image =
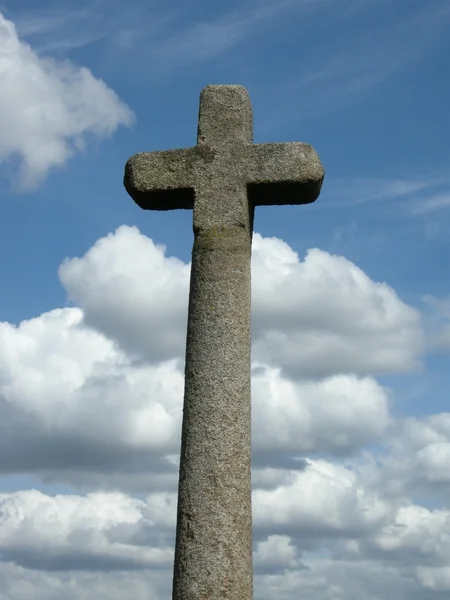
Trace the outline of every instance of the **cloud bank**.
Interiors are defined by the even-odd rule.
[[[394,419],[391,410],[391,392],[377,381],[374,375],[401,373],[420,366],[423,333],[419,312],[403,302],[389,285],[376,282],[347,259],[313,248],[301,259],[284,241],[255,234],[253,261],[253,482],[255,582],[256,598],[294,598],[305,592],[316,600],[344,597],[367,600],[395,592],[399,598],[434,599],[433,593],[450,589],[450,580],[445,563],[448,510],[428,508],[412,500],[415,494],[447,489],[448,414],[423,419]],[[123,226],[95,243],[83,256],[64,260],[58,274],[74,307],[58,308],[17,325],[0,324],[0,470],[5,478],[19,473],[31,475],[44,484],[69,486],[73,493],[52,495],[38,488],[0,494],[0,588],[7,598],[20,600],[32,589],[35,598],[77,597],[120,598],[132,592],[136,598],[165,598],[170,592],[176,508],[177,470],[182,409],[184,343],[190,265],[172,257],[134,227]],[[374,445],[381,449],[378,458],[368,452]]]

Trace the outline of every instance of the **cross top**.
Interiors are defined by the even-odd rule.
[[[247,90],[241,86],[235,85],[210,85],[203,89],[200,96],[200,101],[197,140],[197,144],[207,144],[212,146],[230,143],[238,143],[251,144],[253,139],[252,109],[250,99]]]
[[[260,205],[304,204],[314,202],[320,193],[324,172],[320,159],[314,149],[307,144],[297,142],[257,144],[252,144],[252,112],[251,103],[246,89],[237,85],[208,85],[201,92],[196,146],[190,148],[137,154],[128,161],[125,170],[124,184],[129,194],[142,209],[167,210],[179,208],[194,209],[194,229],[243,226],[251,233],[254,207]]]

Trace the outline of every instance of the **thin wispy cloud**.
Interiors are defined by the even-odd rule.
[[[353,10],[346,13],[348,19],[364,17],[359,23],[353,21],[351,29],[337,28],[327,39],[324,52],[299,58],[299,67],[292,79],[277,89],[277,103],[282,102],[286,108],[282,111],[298,115],[298,120],[330,114],[340,107],[364,100],[371,91],[424,58],[445,39],[450,20],[450,8],[445,0],[425,4],[418,10],[413,8],[393,18],[391,2],[375,2],[370,0],[358,7],[356,2]],[[266,124],[266,129],[278,127],[284,116],[273,111]],[[295,110],[290,108],[295,100]],[[355,36],[355,24],[359,33]]]
[[[441,297],[437,297],[428,294],[423,297],[423,301],[426,307],[423,311],[427,346],[430,353],[435,352],[437,353],[450,351],[450,296]]]
[[[450,190],[446,191],[432,196],[427,198],[421,202],[420,201],[415,204],[414,203],[411,211],[413,215],[424,215],[422,214],[433,212],[450,208]]]
[[[437,298],[431,295],[426,295],[423,299],[425,303],[429,306],[434,309],[439,316],[450,320],[450,296],[442,298]]]
[[[149,80],[167,79],[179,68],[190,68],[216,60],[237,48],[241,43],[253,40],[256,48],[261,46],[261,52],[267,52],[265,46],[274,34],[274,28],[298,21],[299,32],[309,30],[314,25],[332,20],[335,27],[327,35],[326,51],[299,57],[299,67],[290,81],[277,82],[277,103],[280,108],[265,122],[265,129],[275,128],[293,99],[303,107],[294,114],[312,116],[330,112],[337,107],[363,99],[371,90],[421,58],[437,44],[448,25],[450,11],[443,0],[438,0],[421,8],[401,13],[393,20],[389,2],[382,0],[343,0],[338,5],[331,0],[281,0],[277,2],[249,0],[245,2],[227,4],[225,9],[218,5],[204,5],[200,0],[187,8],[168,9],[162,1],[147,2],[132,0],[125,5],[117,0],[95,0],[89,3],[81,3],[77,10],[59,5],[13,14],[21,38],[32,40],[34,48],[43,53],[69,53],[74,49],[98,43],[104,62],[118,69],[146,70]],[[254,87],[265,88],[265,81],[254,81]],[[275,93],[272,86],[267,92],[269,97]],[[351,27],[351,36],[346,35],[346,27]],[[354,34],[356,23],[359,36]]]
[[[8,10],[3,11],[6,16],[13,20],[22,39],[33,41],[33,47],[43,53],[65,52],[86,46],[94,42],[105,38],[105,27],[102,28],[97,9],[99,2],[94,0],[90,6],[81,4],[76,8],[67,6],[55,5],[37,10],[28,10],[16,13]]]
[[[387,201],[402,198],[409,197],[425,190],[429,190],[441,185],[450,184],[450,179],[438,176],[436,177],[425,177],[418,179],[398,179],[382,178],[378,179],[366,178],[359,178],[343,181],[338,181],[333,184],[333,192],[337,196],[339,205],[346,204],[354,205],[377,201]]]
[[[435,173],[428,176],[424,175],[414,178],[381,178],[377,179],[369,178],[360,178],[329,181],[329,195],[333,200],[325,203],[324,209],[345,207],[372,204],[382,210],[384,214],[410,216],[419,216],[448,209],[450,205],[450,177],[440,173]]]
[[[324,17],[330,16],[341,21],[359,14],[362,8],[372,4],[374,0],[341,0],[338,11],[334,0],[260,0],[249,0],[239,3],[228,3],[224,11],[219,5],[203,5],[198,1],[186,9],[169,10],[163,1],[147,2],[140,0],[130,0],[126,5],[116,0],[95,0],[88,3],[81,3],[77,10],[56,5],[14,14],[14,20],[21,36],[26,39],[32,38],[34,47],[46,53],[58,51],[63,52],[89,45],[94,42],[102,42],[107,48],[106,54],[110,57],[120,55],[128,62],[130,56],[139,53],[140,57],[133,68],[147,68],[150,64],[156,73],[167,72],[187,64],[192,66],[209,61],[233,49],[240,43],[260,36],[269,28],[273,29],[282,20],[300,19],[299,27],[307,27],[308,17],[314,13],[325,12]]]
[[[280,0],[276,3],[267,1],[259,2],[252,0],[241,3],[238,7],[219,12],[207,10],[198,3],[188,9],[168,10],[164,2],[144,2],[140,0],[130,0],[126,6],[116,0],[95,0],[80,6],[78,10],[57,5],[16,14],[14,19],[22,37],[35,37],[38,45],[44,50],[69,49],[89,44],[94,40],[104,40],[109,46],[109,51],[141,52],[144,44],[151,60],[156,60],[164,56],[165,67],[174,68],[181,62],[205,60],[232,47],[244,37],[248,38],[260,32],[261,27],[290,12],[300,15],[330,4],[331,0]],[[200,17],[193,20],[192,15],[197,7]],[[51,33],[53,40],[47,38]]]

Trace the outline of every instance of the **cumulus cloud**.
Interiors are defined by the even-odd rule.
[[[396,505],[365,487],[364,476],[348,469],[322,460],[308,460],[304,472],[288,472],[290,482],[270,490],[254,489],[253,498],[255,543],[254,552],[256,597],[292,599],[301,591],[310,590],[313,599],[329,600],[343,593],[351,600],[367,600],[399,589],[399,598],[434,598],[426,590],[449,590],[447,565],[450,513],[445,510],[431,510],[409,503]],[[58,597],[45,591],[51,585],[53,590],[61,590],[69,575],[67,598],[87,598],[92,589],[99,589],[99,597],[119,598],[117,589],[124,591],[119,580],[130,581],[137,598],[145,598],[145,592],[158,600],[166,597],[170,589],[177,493],[153,493],[141,500],[119,493],[92,493],[84,496],[70,495],[48,496],[35,490],[0,494],[0,551],[4,560],[0,567],[0,582],[13,600],[25,598],[26,582],[36,598]],[[279,595],[274,594],[278,583]]]
[[[389,490],[393,494],[417,494],[422,496],[436,493],[438,500],[445,504],[450,488],[450,476],[448,467],[450,459],[450,412],[436,413],[423,418],[409,417],[398,421],[380,463],[377,485]]]
[[[381,439],[390,425],[389,403],[386,392],[376,381],[368,377],[360,379],[353,376],[335,376],[319,381],[292,381],[281,376],[280,369],[255,367],[252,383],[253,407],[253,446],[262,452],[266,461],[274,456],[274,451],[313,452],[318,450],[341,454],[349,453],[360,447]]]
[[[138,523],[143,530],[151,529],[155,523],[143,515],[144,508],[148,514],[148,508],[144,502],[118,493],[111,494],[93,493],[85,497],[65,495],[50,497],[35,490],[28,490],[9,494],[0,494],[0,549],[3,559],[27,568],[49,570],[96,570],[121,569],[128,570],[169,564],[173,557],[173,548],[152,547],[150,535],[146,544],[133,541],[134,526]]]
[[[161,359],[150,365],[133,362],[117,345],[102,334],[85,326],[82,311],[77,308],[65,308],[50,312],[16,326],[0,323],[0,349],[2,357],[0,368],[0,471],[7,473],[21,472],[38,473],[47,481],[148,491],[149,486],[175,489],[182,414],[183,378],[179,362]],[[255,468],[288,465],[291,457],[307,452],[326,451],[337,454],[352,454],[365,445],[380,439],[390,425],[389,403],[385,390],[371,378],[359,379],[353,376],[337,376],[318,381],[289,381],[273,368],[255,366],[253,376],[253,443]],[[145,479],[150,471],[153,475],[151,482]]]
[[[398,566],[366,559],[344,558],[341,554],[324,552],[320,555],[312,555],[304,558],[304,569],[287,570],[282,573],[263,575],[255,579],[255,597],[267,600],[291,600],[302,596],[316,600],[335,600],[343,598],[350,600],[371,600],[388,597],[394,597],[400,600],[443,600],[445,595],[437,595],[430,589],[424,589],[408,569],[399,569]]]
[[[69,600],[92,597],[117,599],[127,594],[125,580],[136,598],[165,598],[170,592],[176,506],[176,489],[183,391],[183,363],[190,265],[166,255],[166,250],[132,227],[122,227],[99,241],[82,257],[65,260],[58,273],[69,297],[77,306],[54,310],[16,325],[0,323],[0,471],[4,473],[33,473],[44,482],[67,483],[76,489],[74,494],[50,496],[32,489],[0,495],[0,587],[10,600],[23,600],[31,591],[37,599],[61,598],[61,589]],[[313,600],[334,600],[345,595],[350,600],[369,600],[399,589],[398,598],[424,600],[424,590],[445,590],[446,578],[441,559],[447,548],[437,540],[445,515],[413,504],[400,486],[407,480],[399,478],[406,451],[428,465],[429,481],[444,469],[447,453],[432,446],[448,442],[445,418],[400,425],[390,415],[390,392],[373,378],[373,373],[401,371],[416,366],[421,348],[420,317],[386,285],[375,283],[351,262],[315,249],[302,260],[282,241],[256,235],[253,262],[253,487],[255,582],[258,597],[290,600],[307,590]],[[390,464],[357,458],[361,449],[386,439],[396,434],[403,444],[390,443]],[[407,564],[411,551],[418,557],[405,575],[386,564],[393,555],[398,563]],[[394,479],[401,482],[394,494],[388,483]],[[308,358],[308,347],[316,358],[318,367]],[[287,341],[276,346],[271,335]],[[420,539],[423,546],[415,548],[412,539]],[[398,357],[389,361],[394,344]],[[309,345],[297,348],[296,344],[306,339]],[[434,525],[422,526],[424,516]],[[334,465],[323,456],[334,456]]]
[[[421,566],[416,569],[416,577],[419,584],[423,587],[435,592],[450,592],[450,569],[448,566],[434,567]]]
[[[264,540],[256,544],[256,548],[254,554],[254,564],[256,572],[262,572],[267,575],[283,571],[287,568],[290,569],[299,569],[304,568],[299,558],[299,554],[296,548],[292,543],[290,537],[285,535],[270,535]]]
[[[387,284],[374,282],[354,264],[340,256],[334,256],[316,249],[309,252],[303,262],[284,241],[255,234],[252,263],[253,299],[253,359],[269,366],[279,366],[293,377],[324,377],[340,373],[365,374],[402,372],[416,368],[422,347],[422,337],[419,313],[401,301]],[[135,352],[149,360],[154,360],[156,352],[162,352],[167,359],[183,357],[184,349],[189,277],[189,266],[176,259],[165,256],[165,249],[155,245],[135,228],[122,226],[113,234],[98,241],[83,257],[65,261],[59,270],[60,278],[71,299],[84,309],[86,324],[98,329],[119,343],[129,352]]]
[[[146,600],[151,597],[157,600],[164,598],[164,593],[158,593],[158,588],[164,589],[167,595],[170,588],[163,582],[167,577],[165,571],[154,571],[151,582],[147,572],[134,570],[130,571],[94,572],[90,571],[80,572],[69,572],[42,571],[27,569],[11,563],[0,563],[0,600],[26,600],[32,598],[36,600],[59,600],[63,598],[69,600],[88,600],[94,596],[99,600],[121,600],[129,596],[136,600]]]
[[[411,370],[417,367],[417,359],[422,347],[422,338],[419,313],[402,302],[389,285],[372,281],[363,271],[347,259],[316,249],[309,250],[303,261],[284,241],[274,238],[263,238],[257,233],[254,238],[253,261],[253,316],[254,338],[253,356],[267,364],[281,365],[292,375],[321,376],[340,373],[391,373]]]
[[[319,541],[321,537],[335,535],[347,538],[359,537],[383,524],[389,519],[392,509],[390,505],[371,492],[365,492],[356,474],[343,467],[321,460],[313,460],[307,459],[305,470],[292,472],[290,481],[271,490],[255,489],[253,497],[254,528],[269,533],[286,533],[300,540],[311,538]]]
[[[129,125],[133,120],[133,113],[102,80],[95,78],[89,69],[47,57],[39,57],[28,44],[18,38],[15,26],[0,13],[0,78],[2,82],[0,89],[0,128],[2,133],[0,141],[0,164],[10,160],[19,165],[18,184],[24,188],[34,187],[43,179],[51,168],[63,165],[75,151],[83,148],[86,133],[102,137],[111,135],[119,125]]]
[[[448,510],[437,510],[431,511],[423,507],[411,505],[399,509],[393,521],[383,527],[373,539],[374,546],[379,550],[389,555],[394,559],[399,552],[403,552],[413,555],[408,557],[408,564],[421,563],[424,555],[434,554],[445,564],[450,546],[448,534],[450,527]]]
[[[174,363],[161,361],[157,366],[133,365],[122,351],[103,335],[82,326],[82,311],[77,308],[67,308],[50,312],[16,326],[5,323],[0,324],[0,347],[2,359],[0,366],[0,466],[1,472],[64,472],[69,479],[71,471],[97,473],[97,485],[101,484],[98,473],[105,475],[126,470],[131,474],[142,473],[150,469],[167,479],[169,473],[175,480],[176,468],[164,457],[178,452],[180,435],[183,377]]]
[[[75,258],[64,261],[59,270],[60,279],[70,299],[83,308],[85,323],[115,340],[130,354],[136,354],[151,362],[163,359],[183,359],[186,334],[190,266],[175,258],[165,256],[165,247],[155,245],[152,240],[141,234],[136,227],[120,226],[115,233],[98,240],[82,258]]]
[[[17,325],[0,324],[0,346],[3,358],[0,365],[0,469],[4,472],[38,473],[47,482],[148,492],[150,484],[144,473],[153,472],[152,489],[175,489],[182,413],[183,383],[183,359],[190,266],[177,259],[164,256],[166,251],[133,228],[124,226],[99,241],[82,257],[63,261],[59,275],[70,296],[82,307],[58,309]],[[280,467],[303,468],[301,457],[309,453],[325,452],[339,456],[355,454],[359,449],[381,440],[392,427],[389,393],[370,376],[328,373],[329,365],[308,374],[302,366],[299,374],[254,360],[252,377],[253,393],[253,444],[255,469]],[[271,285],[256,281],[255,304],[260,324],[255,334],[256,340],[265,338],[262,316],[272,314],[271,320],[289,335],[309,323],[293,309],[292,293],[283,293],[279,298],[272,288],[289,285],[298,292],[301,309],[314,314],[316,303],[326,304],[329,290],[319,291],[324,270],[317,269],[318,295],[306,300],[302,297],[302,265],[294,253],[279,240],[259,238],[256,256],[258,278],[268,279]],[[411,317],[411,337],[420,335],[415,313],[397,299],[393,291],[383,288],[388,300],[385,318],[393,330]],[[323,325],[325,332],[337,328],[343,345],[358,335],[331,315]],[[346,293],[345,278],[336,278],[334,298]],[[354,330],[365,331],[365,312],[361,309],[361,320],[353,319]],[[356,271],[368,289],[363,299],[376,287],[362,272]],[[383,324],[378,349],[390,334],[387,324]],[[404,356],[413,357],[413,348],[405,345]],[[350,278],[355,266],[344,261]],[[350,360],[345,370],[355,371]],[[368,347],[365,359],[372,360]]]

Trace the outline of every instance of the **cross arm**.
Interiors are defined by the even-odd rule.
[[[314,202],[319,196],[324,176],[324,169],[317,153],[309,144],[295,142],[287,143],[274,143],[256,144],[248,147],[249,152],[248,163],[248,193],[249,199],[253,206],[264,205],[305,204]]]
[[[127,161],[125,169],[124,185],[128,193],[141,208],[155,210],[186,209],[192,209],[194,204],[194,191],[195,177],[198,167],[199,154],[197,148],[191,148],[135,154]]]

